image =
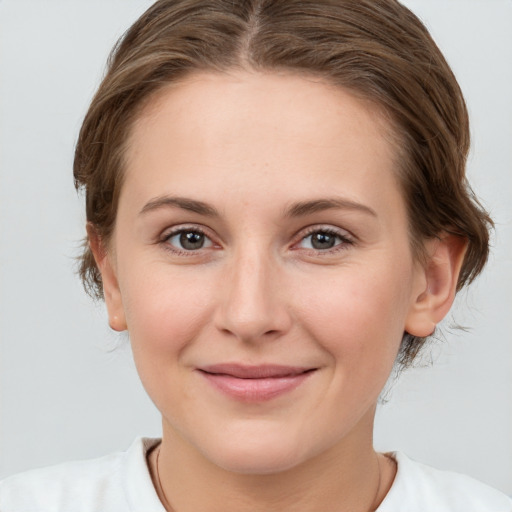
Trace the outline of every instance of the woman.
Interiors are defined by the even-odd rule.
[[[371,443],[377,399],[394,365],[409,366],[452,305],[455,294],[478,275],[487,260],[490,219],[471,192],[464,175],[469,139],[467,112],[457,81],[423,25],[396,1],[163,1],[157,2],[131,27],[112,55],[108,71],[84,120],[75,155],[75,183],[86,191],[87,237],[80,274],[92,295],[105,298],[111,328],[129,333],[136,364],[145,388],[162,415],[163,440],[139,440],[124,454],[84,463],[73,463],[14,477],[0,485],[1,510],[175,510],[291,510],[310,511],[511,510],[509,498],[467,477],[426,468],[401,454],[377,454]]]

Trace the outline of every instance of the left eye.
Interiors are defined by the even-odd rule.
[[[312,233],[303,238],[299,244],[300,247],[308,249],[321,250],[326,250],[331,249],[340,244],[348,241],[340,235],[332,232],[319,230]]]
[[[176,248],[187,251],[192,251],[213,246],[212,242],[205,234],[200,231],[194,230],[181,230],[174,233],[169,236],[166,241],[171,245]]]

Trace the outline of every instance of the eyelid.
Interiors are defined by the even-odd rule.
[[[345,229],[329,224],[314,224],[304,227],[299,231],[295,237],[298,241],[305,237],[313,233],[318,232],[325,232],[335,234],[343,238],[354,240],[355,236],[349,231]]]
[[[315,233],[320,232],[331,234],[340,238],[342,242],[329,249],[309,249],[305,248],[302,250],[310,251],[314,251],[318,253],[328,254],[330,252],[335,252],[354,244],[356,240],[355,236],[347,230],[332,225],[324,224],[318,224],[309,226],[301,230],[294,238],[292,246],[296,251],[302,248],[296,246],[309,236]]]
[[[164,248],[174,254],[181,255],[192,256],[197,255],[204,250],[208,250],[218,248],[221,246],[215,240],[216,236],[212,235],[211,231],[203,226],[196,224],[187,223],[173,226],[165,229],[158,238],[157,243],[163,245]],[[211,242],[210,247],[202,247],[196,250],[191,250],[181,249],[168,243],[171,238],[179,234],[187,231],[190,232],[196,232],[201,234]]]
[[[157,239],[155,243],[163,245],[165,249],[174,254],[179,255],[193,256],[209,250],[222,248],[221,244],[217,242],[218,237],[208,228],[199,224],[187,223],[172,226],[165,229]],[[327,255],[345,249],[349,246],[353,245],[357,240],[355,236],[347,230],[330,224],[314,224],[301,229],[293,238],[290,248],[293,250],[302,250]],[[194,231],[200,233],[206,237],[212,244],[208,247],[204,247],[194,250],[181,249],[168,243],[169,239],[180,233],[187,231]],[[322,232],[334,235],[340,238],[341,242],[331,248],[323,249],[314,249],[297,247],[299,243],[309,236],[318,232]]]

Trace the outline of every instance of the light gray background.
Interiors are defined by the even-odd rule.
[[[115,351],[110,350],[124,341],[109,331],[102,305],[93,306],[73,273],[75,251],[84,232],[82,203],[73,190],[71,169],[74,143],[84,112],[100,79],[107,53],[116,39],[151,2],[146,0],[0,0],[0,413],[0,477],[21,470],[72,459],[93,457],[126,448],[136,435],[158,436],[160,428],[158,414],[139,384],[127,344]],[[470,106],[474,144],[469,166],[472,183],[497,222],[493,256],[485,273],[459,305],[456,320],[471,327],[470,333],[448,334],[433,350],[434,367],[407,372],[393,389],[388,403],[377,414],[376,443],[381,450],[399,449],[424,462],[470,474],[512,495],[512,83],[512,1],[504,0],[408,0],[407,4],[426,22],[457,74]]]

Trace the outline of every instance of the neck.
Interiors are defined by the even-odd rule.
[[[270,474],[243,474],[231,472],[219,467],[207,459],[177,433],[165,425],[162,443],[151,456],[150,463],[156,489],[162,502],[169,512],[190,512],[200,510],[206,512],[242,512],[260,510],[271,512],[309,512],[325,510],[368,512],[376,509],[389,490],[396,471],[394,464],[386,457],[376,454],[372,446],[373,420],[368,435],[361,435],[366,429],[357,429],[339,444],[330,450],[288,470]]]

